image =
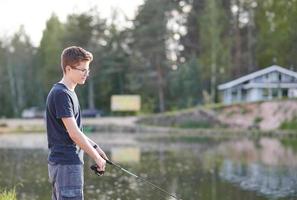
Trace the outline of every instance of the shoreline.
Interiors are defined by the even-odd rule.
[[[153,144],[163,139],[167,141],[176,141],[185,139],[188,141],[206,138],[213,140],[242,138],[244,137],[249,138],[270,137],[282,139],[286,139],[297,138],[297,135],[295,131],[289,131],[277,130],[269,131],[253,130],[222,128],[187,128],[165,127],[153,126],[136,124],[137,117],[103,117],[101,118],[88,118],[83,121],[85,134],[99,144],[108,148],[114,146],[140,146],[149,141],[153,147]],[[45,121],[42,119],[0,119],[0,148],[22,148],[47,149],[47,142],[45,126]]]
[[[171,128],[173,129],[168,129],[157,132],[140,132],[136,133],[126,132],[106,132],[87,133],[85,134],[105,149],[110,149],[114,147],[122,147],[133,146],[146,149],[152,147],[160,148],[164,144],[168,145],[189,144],[189,145],[197,143],[201,141],[216,141],[240,139],[242,138],[257,139],[262,137],[266,137],[280,139],[297,139],[297,133],[271,132],[245,132],[237,130],[191,130],[177,129]],[[46,132],[41,132],[37,133],[8,133],[0,134],[0,148],[11,149],[47,149],[47,139]]]

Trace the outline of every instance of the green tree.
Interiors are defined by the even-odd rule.
[[[259,66],[264,67],[273,64],[278,64],[278,65],[291,67],[296,66],[296,43],[293,42],[296,41],[296,30],[297,8],[297,2],[294,0],[280,1],[276,0],[262,1],[257,1],[256,15],[257,37],[257,58]]]
[[[12,102],[11,104],[12,99],[11,95],[9,78],[8,73],[7,59],[8,55],[8,51],[5,45],[3,43],[5,42],[0,41],[0,108],[1,106],[0,112],[0,116],[12,117],[13,115],[13,111]]]
[[[98,94],[97,100],[105,109],[110,108],[110,99],[111,95],[116,94],[130,94],[134,92],[129,89],[128,84],[127,77],[130,61],[130,57],[127,42],[129,36],[129,31],[125,30],[121,30],[115,25],[115,21],[111,21],[113,22],[105,29],[106,34],[105,38],[106,44],[103,48],[103,52],[101,52],[100,69],[97,76],[96,83],[97,88],[100,92],[100,97]]]
[[[182,51],[181,52],[181,56],[185,58],[187,59],[185,60],[191,60],[194,55],[197,59],[201,52],[201,45],[200,40],[201,42],[200,31],[201,30],[200,23],[200,17],[204,8],[205,0],[200,0],[198,1],[187,1],[186,5],[191,7],[190,13],[186,14],[186,20],[184,24],[182,24],[186,27],[187,31],[185,35],[181,37],[180,42],[183,47],[184,47]]]
[[[104,39],[105,20],[100,19],[98,14],[96,10],[92,9],[88,12],[77,14],[73,14],[68,16],[65,26],[66,33],[64,39],[64,46],[70,46],[74,45],[76,46],[80,46],[90,51],[94,54],[94,60],[91,64],[91,71],[92,69],[91,75],[88,80],[86,87],[78,88],[78,93],[81,97],[81,101],[82,107],[95,108],[95,101],[96,95],[95,97],[94,78],[99,68],[101,55],[98,55],[99,52],[102,53],[102,47],[101,43]]]
[[[40,45],[37,51],[36,66],[36,71],[38,72],[39,76],[36,77],[38,82],[43,87],[39,93],[41,93],[41,100],[44,101],[46,96],[53,84],[57,82],[62,77],[61,74],[62,71],[60,61],[60,56],[63,49],[64,28],[63,25],[54,13],[46,23],[46,27],[43,33]]]
[[[218,81],[218,74],[220,75],[227,76],[228,68],[230,65],[230,43],[229,36],[226,32],[227,24],[227,16],[223,9],[221,0],[208,0],[205,5],[204,9],[200,18],[200,26],[201,48],[201,53],[199,57],[205,78],[210,80],[210,93],[212,102],[215,102],[216,94],[216,89]]]
[[[199,63],[197,59],[193,55],[193,58],[189,60],[189,62],[182,64],[175,70],[171,71],[168,78],[169,88],[170,106],[171,109],[178,108],[186,108],[194,106],[201,103],[202,97],[203,75],[201,71],[201,67],[199,67]]]
[[[65,47],[70,46],[80,46],[84,48],[89,50],[90,40],[91,42],[93,28],[92,24],[93,18],[90,14],[86,13],[81,13],[83,14],[72,14],[67,17],[67,21],[65,25],[66,30],[66,34],[64,40],[64,45]],[[93,108],[94,106],[93,93],[94,95],[93,80],[90,76],[86,84],[86,87],[80,87],[77,89],[80,96],[80,101],[82,105],[83,108],[90,107],[88,108]]]
[[[9,89],[11,97],[11,105],[13,109],[14,116],[16,117],[21,115],[21,111],[28,105],[30,101],[34,101],[33,96],[34,98],[34,90],[32,90],[31,86],[36,84],[34,77],[34,71],[32,67],[34,54],[34,49],[28,36],[25,32],[23,27],[21,26],[18,32],[15,33],[9,45],[9,50],[7,53],[7,63],[6,63],[9,81]]]
[[[134,21],[134,28],[132,31],[132,39],[131,46],[133,54],[133,58],[132,62],[133,68],[130,75],[130,86],[135,89],[138,93],[142,95],[143,99],[147,99],[150,101],[157,98],[158,107],[154,109],[160,112],[164,112],[166,103],[165,99],[166,93],[166,75],[168,74],[169,66],[167,56],[167,48],[166,43],[169,38],[169,33],[167,27],[168,21],[170,18],[170,11],[176,7],[176,1],[164,0],[165,1],[152,0],[148,0],[139,8],[138,13]]]

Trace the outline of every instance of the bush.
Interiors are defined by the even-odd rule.
[[[290,121],[286,121],[281,124],[280,129],[287,130],[297,130],[297,117],[294,118]]]
[[[178,127],[183,128],[212,128],[213,126],[212,124],[206,121],[186,121],[188,122],[184,122],[177,125]]]
[[[254,119],[254,124],[258,124],[262,122],[261,121],[264,119],[262,117],[258,116]]]

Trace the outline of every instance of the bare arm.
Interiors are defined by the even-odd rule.
[[[106,160],[109,160],[105,153],[100,147],[99,145],[98,145],[92,140],[88,137],[86,136],[93,147],[95,147],[96,151],[98,152],[100,156]]]
[[[93,147],[89,141],[89,139],[85,134],[81,132],[77,125],[75,120],[74,117],[70,117],[68,118],[62,118],[62,120],[69,134],[70,138],[94,160],[98,166],[99,170],[104,171],[105,169],[105,161]]]

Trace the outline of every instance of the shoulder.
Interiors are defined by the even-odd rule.
[[[69,95],[69,91],[64,87],[60,84],[58,84],[58,83],[54,85],[51,90],[49,94],[56,96],[58,96]]]
[[[67,89],[62,86],[58,84],[55,84],[52,88],[48,95],[48,99],[49,101],[52,100],[56,101],[57,100],[66,100],[71,99],[71,95]]]

